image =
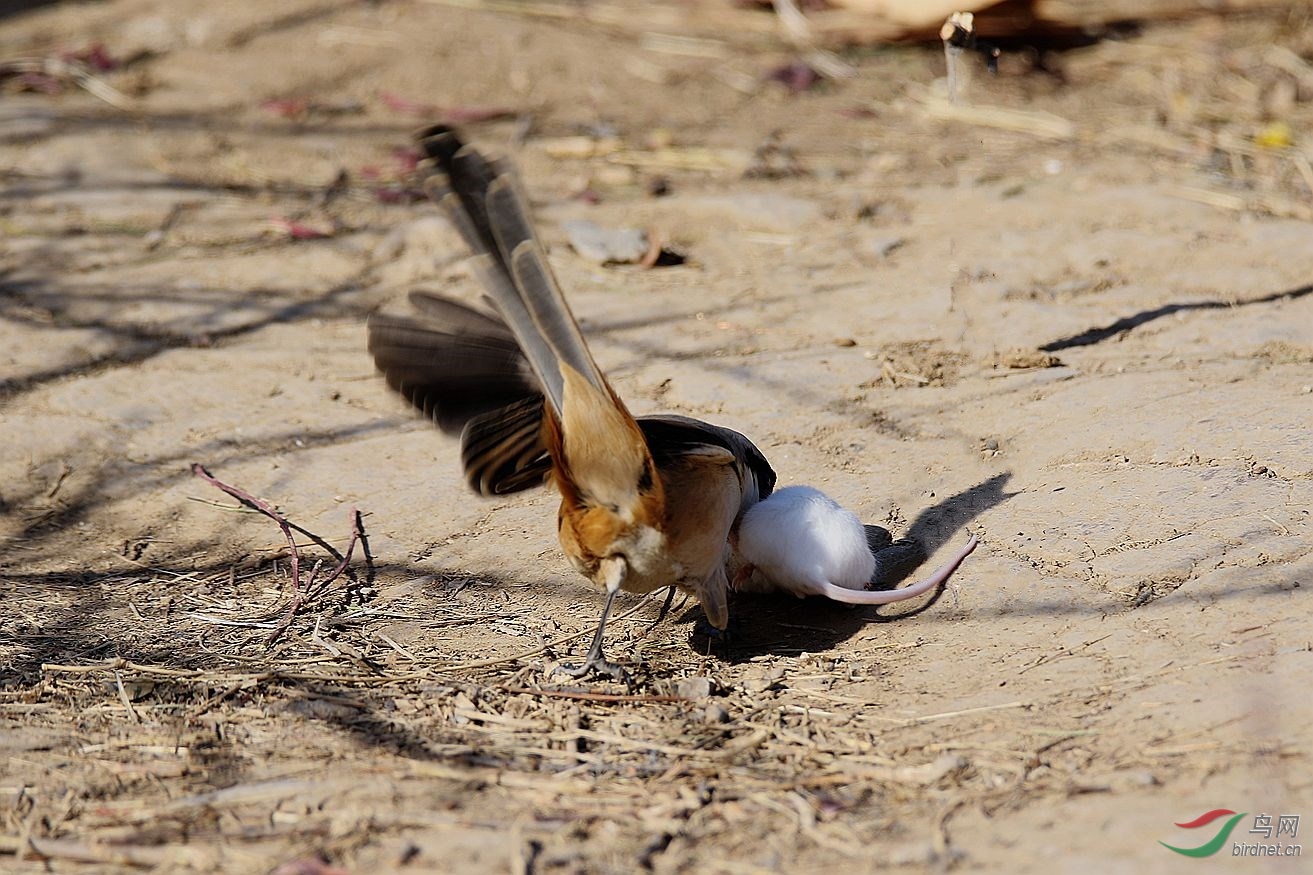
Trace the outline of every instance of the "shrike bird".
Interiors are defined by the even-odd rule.
[[[624,672],[602,656],[603,631],[617,591],[644,593],[673,585],[696,596],[712,626],[724,630],[728,622],[726,566],[734,533],[745,511],[772,492],[776,476],[762,453],[740,433],[687,417],[671,415],[633,417],[596,364],[552,272],[510,168],[465,145],[451,127],[435,126],[419,133],[425,191],[445,211],[473,253],[473,264],[497,315],[419,291],[409,296],[417,313],[411,316],[377,315],[369,322],[369,350],[388,383],[447,432],[460,433],[463,465],[471,488],[483,495],[502,495],[552,482],[562,497],[557,520],[560,544],[575,569],[606,591],[605,605],[586,661],[570,671],[578,676],[595,669],[620,678]]]

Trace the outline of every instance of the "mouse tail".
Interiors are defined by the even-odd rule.
[[[966,558],[973,552],[979,542],[973,534],[966,545],[948,561],[937,569],[928,577],[910,586],[896,590],[880,591],[851,590],[828,583],[823,584],[817,594],[835,601],[852,604],[871,605],[887,604],[913,598],[943,586]]]

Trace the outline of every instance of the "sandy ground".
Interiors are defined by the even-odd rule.
[[[99,42],[125,65],[100,77],[134,101],[126,111],[66,83],[60,94],[22,92],[11,77],[0,105],[0,594],[0,867],[7,871],[440,872],[863,872],[884,869],[1030,872],[1299,871],[1298,861],[1194,861],[1161,848],[1208,838],[1173,826],[1215,808],[1312,817],[1313,634],[1305,600],[1313,582],[1313,251],[1310,88],[1270,46],[1313,55],[1308,12],[1189,21],[1031,62],[1008,54],[998,76],[975,75],[969,101],[1064,117],[1073,133],[1055,138],[932,117],[944,56],[932,47],[847,51],[857,75],[795,95],[762,77],[795,56],[783,44],[748,11],[596,3],[588,20],[551,4],[492,10],[445,2],[113,2],[51,5],[2,20],[0,58],[54,56]],[[467,125],[468,136],[520,164],[563,283],[602,363],[636,411],[679,411],[742,429],[768,454],[784,483],[811,483],[939,559],[971,530],[983,543],[946,591],[929,603],[866,611],[760,596],[736,599],[732,640],[716,647],[699,634],[691,603],[656,624],[661,598],[625,599],[609,648],[635,668],[634,688],[549,675],[553,663],[581,653],[602,601],[558,554],[550,494],[484,502],[464,491],[454,446],[387,393],[364,351],[364,318],[416,288],[477,295],[453,231],[406,191],[404,150],[419,123],[474,107],[509,107],[516,118]],[[357,507],[366,533],[347,574],[314,588],[271,646],[289,606],[287,546],[276,526],[190,474],[190,462],[261,497],[341,552]],[[655,270],[590,265],[566,246],[562,221],[648,227],[689,262]],[[327,579],[333,557],[302,534],[303,575]],[[1293,149],[1254,145],[1274,120],[1291,125]],[[287,221],[324,234],[296,240]]]

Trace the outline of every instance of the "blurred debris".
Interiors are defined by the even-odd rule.
[[[80,60],[57,57],[34,58],[30,57],[0,61],[0,82],[14,79],[16,90],[52,94],[62,93],[65,83],[71,82],[101,100],[119,109],[127,111],[135,105],[129,97],[94,74],[88,64]],[[108,62],[108,56],[96,54],[100,63]]]
[[[675,685],[675,693],[680,699],[691,700],[707,699],[712,694],[712,684],[710,678],[703,676],[680,678]]]
[[[638,228],[604,228],[588,220],[565,221],[562,226],[567,235],[570,245],[581,257],[599,264],[618,264],[640,263],[648,254],[650,246],[647,233]]]
[[[273,870],[272,875],[352,875],[348,870],[329,864],[323,857],[315,856],[306,857],[284,863]]]
[[[392,183],[387,185],[377,186],[371,189],[371,194],[376,202],[386,205],[402,205],[421,202],[426,199],[424,193],[416,188],[406,186],[399,183]]]
[[[60,55],[61,60],[71,63],[80,63],[90,70],[99,73],[109,72],[118,69],[121,65],[119,60],[111,56],[102,42],[96,41],[79,50],[65,52]]]
[[[721,40],[660,33],[648,32],[641,35],[639,42],[640,48],[655,53],[679,56],[715,59],[723,59],[731,55],[730,47]]]
[[[1270,149],[1285,149],[1294,145],[1294,135],[1290,125],[1282,120],[1272,122],[1266,126],[1255,135],[1254,141],[1258,146]]]
[[[818,204],[815,200],[768,192],[745,192],[685,197],[680,200],[684,215],[694,221],[711,225],[732,227],[748,231],[790,236],[812,227],[825,218]]]
[[[536,139],[535,144],[545,152],[549,157],[561,159],[584,159],[608,156],[621,150],[624,144],[616,137],[595,138],[588,136],[570,136],[566,137]]]
[[[745,170],[744,175],[749,178],[774,179],[794,178],[807,175],[807,171],[798,158],[794,149],[783,142],[781,131],[773,131],[767,138],[754,152],[751,164]]]
[[[1163,189],[1170,195],[1219,209],[1237,212],[1249,212],[1313,222],[1313,207],[1303,201],[1272,195],[1259,194],[1248,197],[1241,195],[1187,186],[1173,185]]]
[[[402,36],[396,31],[345,25],[330,25],[319,32],[316,42],[325,47],[331,49],[346,45],[351,45],[372,48],[384,48],[400,44]]]
[[[270,220],[271,227],[294,240],[309,240],[330,238],[334,233],[330,230],[320,229],[296,220],[280,217],[276,217]]]
[[[772,70],[766,76],[767,80],[781,84],[792,94],[798,94],[809,90],[825,79],[821,73],[804,61],[793,61]]]
[[[810,45],[812,41],[811,30],[807,20],[795,0],[773,0],[771,5],[779,21],[781,28],[796,45]]]
[[[169,233],[177,224],[185,212],[194,209],[199,206],[200,202],[182,202],[174,204],[158,227],[148,232],[143,239],[144,247],[149,251],[157,248],[164,243]]]
[[[419,151],[415,148],[407,146],[398,146],[393,149],[391,155],[401,173],[408,174],[413,173],[418,167],[422,157]]]
[[[1299,87],[1300,95],[1305,99],[1313,99],[1313,65],[1290,49],[1284,46],[1273,45],[1267,49],[1263,59],[1267,64],[1286,73],[1295,79]]]
[[[1270,364],[1313,364],[1313,346],[1293,342],[1285,340],[1274,340],[1263,343],[1254,352],[1254,357],[1265,361]]]
[[[379,98],[385,107],[395,112],[411,115],[449,124],[469,124],[511,118],[516,115],[516,110],[507,107],[491,106],[455,106],[447,107],[416,101],[390,92],[384,91],[379,93]]]
[[[388,205],[416,203],[425,199],[424,193],[418,188],[411,184],[411,177],[418,167],[420,156],[417,150],[409,147],[395,147],[391,153],[391,163],[386,165],[372,164],[361,166],[358,171],[360,178],[371,184],[370,193],[377,202]]]
[[[799,64],[811,71],[819,79],[823,77],[837,79],[850,78],[856,75],[856,68],[832,52],[817,46],[810,25],[795,0],[774,0],[773,7],[781,27],[787,37],[794,45],[806,53],[805,60]]]
[[[611,162],[629,166],[705,172],[731,172],[742,171],[750,165],[750,158],[745,151],[730,149],[717,149],[705,147],[671,147],[652,150],[630,150],[620,151],[608,156]]]
[[[888,257],[891,253],[905,245],[907,239],[901,236],[885,235],[876,235],[863,240],[865,250],[869,253],[882,258]]]
[[[993,128],[1027,134],[1044,139],[1057,140],[1069,140],[1075,136],[1076,130],[1074,123],[1063,117],[1043,111],[1020,110],[1007,107],[978,105],[974,106],[953,103],[946,97],[923,91],[918,98],[920,109],[927,118]]]
[[[962,354],[944,349],[935,341],[923,340],[887,344],[878,351],[869,351],[862,353],[866,359],[879,362],[880,374],[872,383],[890,385],[896,388],[907,386],[923,387],[928,386],[941,386],[953,381],[966,357]]]
[[[1013,369],[1026,369],[1058,367],[1063,365],[1062,361],[1053,354],[1032,349],[1026,349],[1017,347],[1003,353],[999,358],[999,364],[1003,367]]]
[[[379,240],[370,253],[372,268],[381,284],[394,288],[411,287],[432,280],[435,267],[442,267],[461,260],[464,244],[455,228],[444,216],[437,214],[425,214],[411,220],[398,223]]]
[[[303,117],[307,114],[310,104],[309,98],[295,98],[269,99],[260,103],[260,108],[268,113],[285,118],[298,118]]]
[[[822,11],[834,8],[830,0],[796,0],[795,4],[801,11]],[[734,5],[741,8],[763,10],[775,10],[778,6],[771,0],[734,0]]]
[[[360,101],[348,100],[331,102],[317,101],[304,97],[289,97],[287,98],[273,98],[262,101],[259,105],[262,110],[279,117],[298,120],[314,115],[329,117],[360,114],[366,109]]]

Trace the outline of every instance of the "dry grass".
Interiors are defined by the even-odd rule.
[[[1109,792],[1165,756],[1191,755],[1190,770],[1206,770],[1225,753],[1209,742],[1169,749],[1105,738],[1081,719],[1134,691],[1200,666],[1167,665],[1032,699],[904,716],[870,691],[887,663],[918,659],[919,644],[857,644],[839,654],[751,656],[741,662],[694,658],[671,637],[670,623],[652,628],[658,600],[641,600],[617,619],[614,650],[643,656],[634,687],[562,684],[550,674],[553,657],[590,628],[503,657],[469,660],[469,636],[444,646],[446,636],[510,624],[543,634],[545,617],[526,600],[489,611],[481,595],[430,613],[420,600],[360,599],[345,590],[306,603],[277,645],[266,645],[288,581],[283,571],[268,565],[202,577],[120,576],[104,581],[135,617],[103,632],[124,647],[173,653],[154,665],[119,658],[44,665],[0,696],[10,768],[0,791],[6,803],[4,852],[36,868],[40,859],[130,868],[234,871],[271,858],[351,860],[357,872],[398,866],[434,835],[458,834],[482,847],[477,863],[572,870],[621,837],[646,849],[631,864],[648,867],[665,852],[682,860],[702,838],[753,821],[742,850],[760,858],[758,843],[806,843],[813,858],[899,864],[953,860],[952,817],[964,808],[990,813],[1084,793]],[[1027,726],[999,745],[995,719],[1024,713]],[[387,634],[400,620],[423,632],[404,644]],[[259,781],[238,776],[264,759],[272,766]],[[58,651],[60,642],[28,641],[24,645]],[[877,834],[883,850],[873,860],[869,841]],[[18,613],[41,609],[18,598]]]

